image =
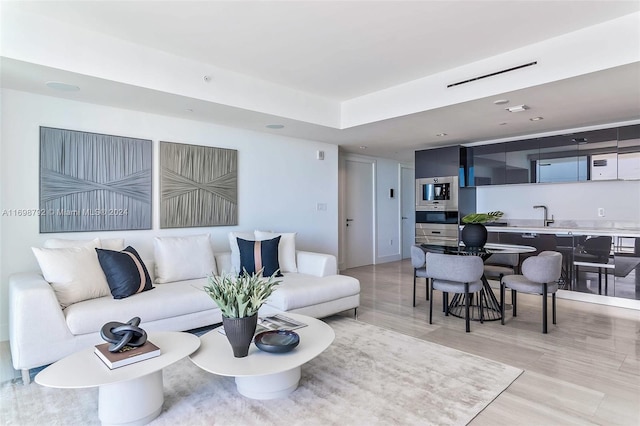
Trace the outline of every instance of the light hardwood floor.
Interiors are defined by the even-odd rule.
[[[443,316],[441,292],[434,291],[433,325],[428,324],[429,302],[425,301],[426,291],[425,280],[419,278],[415,309],[412,305],[413,270],[409,260],[349,269],[340,272],[360,279],[362,305],[358,310],[358,320],[524,369],[524,373],[504,392],[473,420],[472,425],[568,425],[572,424],[629,425],[640,425],[640,311],[626,309],[575,301],[558,299],[558,324],[553,326],[549,320],[549,334],[542,334],[541,296],[518,294],[518,316],[514,319],[508,309],[504,326],[498,321],[471,324],[471,333],[464,333],[464,319]],[[507,302],[511,300],[507,291]]]
[[[558,299],[558,325],[549,324],[549,335],[541,334],[541,297],[522,294],[518,296],[518,318],[512,318],[511,311],[507,312],[507,322],[503,327],[499,321],[471,324],[471,333],[464,333],[464,320],[450,316],[446,318],[441,310],[441,292],[434,292],[434,324],[428,325],[428,303],[425,299],[425,279],[418,279],[417,307],[412,307],[412,268],[409,260],[350,269],[341,272],[359,278],[361,285],[361,306],[358,310],[358,320],[508,364],[523,369],[524,373],[504,392],[472,421],[471,425],[589,425],[640,425],[640,311],[574,301]],[[0,371],[4,379],[20,376],[10,366],[7,341],[0,344]]]

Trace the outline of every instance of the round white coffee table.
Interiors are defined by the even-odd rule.
[[[215,329],[202,336],[200,348],[189,357],[198,367],[217,375],[235,377],[236,385],[239,393],[249,398],[256,399],[271,399],[284,397],[292,392],[297,388],[301,374],[301,366],[317,356],[329,347],[335,337],[333,329],[325,323],[317,319],[310,317],[286,312],[282,314],[308,325],[294,330],[300,337],[300,344],[290,352],[281,354],[264,352],[259,349],[252,343],[247,357],[241,358],[235,358],[226,336]]]
[[[145,425],[160,414],[164,399],[162,369],[194,352],[200,345],[200,339],[193,334],[178,332],[158,332],[149,334],[148,339],[160,348],[161,355],[153,358],[111,370],[95,355],[93,346],[66,357],[49,366],[35,376],[35,382],[43,386],[58,388],[78,388],[99,387],[99,417],[103,425],[110,424]]]

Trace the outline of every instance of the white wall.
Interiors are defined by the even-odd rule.
[[[8,339],[7,292],[9,275],[20,271],[39,270],[30,247],[39,246],[48,238],[71,238],[75,239],[122,236],[145,257],[152,257],[152,236],[211,233],[215,251],[228,250],[228,231],[251,231],[255,229],[298,232],[297,248],[338,255],[338,147],[324,143],[284,137],[134,111],[82,103],[3,89],[1,98],[2,126],[0,152],[1,170],[0,209],[37,209],[39,201],[39,125],[148,139],[154,142],[153,199],[153,229],[144,231],[49,234],[39,234],[38,217],[0,216],[1,253],[0,266],[0,340]],[[159,196],[158,141],[166,141],[238,149],[238,226],[160,230],[158,212]],[[316,160],[316,150],[325,151],[325,161]],[[317,203],[327,204],[326,211],[317,211]]]
[[[640,180],[635,181],[595,181],[585,182],[486,186],[477,188],[477,212],[500,210],[504,212],[503,220],[537,220],[541,227],[543,212],[539,209],[533,209],[533,205],[546,205],[549,210],[549,215],[554,214],[554,226],[558,226],[565,222],[583,226],[633,226],[640,227]],[[605,208],[605,217],[598,217],[598,208]]]
[[[376,184],[375,188],[376,198],[376,225],[377,229],[376,252],[376,263],[381,263],[399,260],[401,259],[400,237],[400,196],[399,192],[400,188],[399,163],[393,160],[378,158],[376,161]],[[394,190],[394,198],[390,198],[389,191],[392,187]]]

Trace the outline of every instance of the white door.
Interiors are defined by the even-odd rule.
[[[413,168],[401,167],[401,223],[402,259],[410,258],[410,247],[414,244],[415,240],[415,172]]]
[[[373,199],[373,163],[349,160],[345,160],[346,179],[345,192],[345,221],[344,225],[345,237],[345,260],[347,269],[374,263],[373,226],[374,210]]]

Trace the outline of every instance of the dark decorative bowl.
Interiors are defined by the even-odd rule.
[[[296,332],[289,330],[272,330],[259,333],[255,336],[254,341],[256,345],[260,350],[273,353],[284,353],[292,350],[300,343],[300,337]]]

